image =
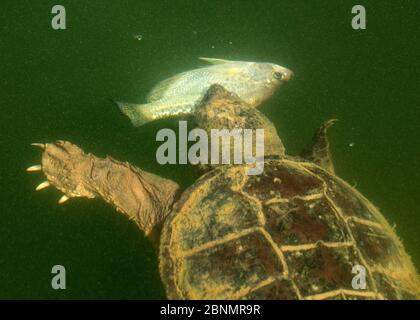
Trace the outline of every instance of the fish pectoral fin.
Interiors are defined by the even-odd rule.
[[[233,61],[222,59],[213,58],[199,57],[199,59],[207,62],[211,64],[215,64],[213,65],[220,64],[229,63]]]

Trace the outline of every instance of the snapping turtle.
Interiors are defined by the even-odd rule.
[[[199,126],[208,131],[214,128],[265,128],[265,153],[264,172],[259,175],[247,175],[250,164],[214,166],[191,186],[181,193],[176,183],[110,158],[101,159],[83,152],[79,147],[64,141],[37,145],[43,148],[42,165],[29,167],[29,171],[43,170],[48,180],[37,189],[52,185],[64,193],[60,203],[74,197],[101,197],[136,223],[159,247],[160,273],[169,299],[414,299],[420,297],[420,285],[416,271],[397,236],[380,212],[361,194],[334,174],[326,132],[334,121],[327,121],[316,131],[311,146],[302,157],[285,156],[283,145],[273,125],[264,115],[218,85],[214,85],[209,90],[194,116]]]

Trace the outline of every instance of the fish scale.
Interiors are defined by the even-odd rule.
[[[199,58],[213,65],[184,72],[158,83],[151,91],[147,98],[148,104],[136,104],[121,102],[116,102],[121,111],[129,118],[134,126],[140,126],[158,119],[192,115],[195,110],[196,105],[203,97],[205,93],[212,84],[218,84],[224,87],[229,91],[234,93],[251,106],[256,107],[266,100],[284,83],[290,80],[293,75],[292,71],[284,67],[270,63],[236,61],[208,58]]]

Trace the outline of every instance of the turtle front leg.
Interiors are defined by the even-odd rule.
[[[144,171],[129,164],[117,161],[110,157],[100,158],[85,152],[77,146],[69,142],[63,141],[58,141],[54,143],[40,144],[33,144],[43,149],[41,165],[30,166],[26,171],[42,171],[48,179],[35,189],[40,190],[51,185],[64,193],[58,202],[61,204],[73,197],[101,198],[136,222],[148,237],[153,230],[169,213],[178,191],[179,187],[175,182]]]

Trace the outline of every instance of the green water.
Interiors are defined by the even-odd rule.
[[[310,138],[314,129],[326,118],[338,118],[339,122],[331,131],[332,145],[337,173],[369,198],[395,227],[415,263],[420,270],[419,159],[419,135],[420,103],[418,86],[420,73],[419,50],[419,1],[280,1],[59,1],[67,10],[67,30],[54,31],[51,27],[51,8],[57,1],[2,1],[0,5],[0,75],[1,127],[0,190],[0,298],[165,298],[163,287],[160,283],[155,252],[136,227],[100,200],[72,200],[61,206],[56,203],[61,194],[51,188],[36,193],[33,188],[44,179],[40,174],[27,174],[24,168],[40,162],[40,152],[29,145],[33,142],[44,142],[62,139],[72,141],[86,150],[101,156],[108,154],[174,180],[187,187],[198,175],[188,166],[159,166],[155,160],[155,132],[162,127],[177,128],[174,121],[162,121],[134,129],[106,98],[116,98],[124,101],[141,102],[155,83],[171,75],[200,65],[197,56],[214,57],[236,60],[263,61],[278,63],[294,70],[296,77],[260,108],[276,125],[290,154],[297,154]],[[351,28],[351,7],[359,2],[365,5],[367,12],[367,30],[357,32]],[[67,290],[52,290],[50,285],[52,265],[63,264],[67,271]],[[133,34],[143,35],[141,41],[134,39]]]

